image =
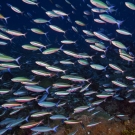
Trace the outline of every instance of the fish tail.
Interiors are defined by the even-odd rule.
[[[46,91],[49,95],[49,90],[51,86],[50,85],[47,89],[46,87]]]
[[[107,65],[104,70],[106,71],[106,70],[108,66],[109,65]]]
[[[104,52],[105,54],[106,57],[106,52],[108,51],[109,45]]]
[[[88,82],[92,79],[90,78],[86,80],[89,84],[90,83],[92,82]]]
[[[59,50],[63,51],[62,50],[64,49],[62,49],[64,45],[62,45]]]
[[[40,48],[39,49],[39,50],[42,54],[42,49],[44,47],[42,47]]]
[[[93,62],[93,57],[96,55],[92,55],[91,57],[90,55],[90,58]]]
[[[122,70],[122,74],[124,75],[125,71]]]
[[[10,7],[13,6],[11,4],[7,3],[6,5]]]
[[[108,10],[111,14],[112,11],[110,10],[116,6],[110,6],[108,9]]]
[[[51,19],[47,22],[51,24],[52,19]]]
[[[22,35],[26,38],[27,33],[25,33]]]
[[[119,29],[120,29],[120,26],[124,21],[117,20],[117,24]]]
[[[21,66],[23,65],[19,65],[19,69],[21,69]]]
[[[39,7],[39,3],[35,4]]]
[[[28,115],[25,119],[27,123],[28,121],[29,116]]]
[[[20,66],[19,61],[21,57],[20,55],[16,60],[15,58],[15,60]]]
[[[9,17],[5,17],[4,19],[7,24],[7,19],[11,18]]]
[[[14,37],[10,39],[10,42],[13,43],[13,41],[11,41],[15,38]]]
[[[64,70],[63,73],[66,74],[66,71],[68,70]]]
[[[3,78],[3,74],[0,78],[1,81]]]
[[[54,132],[57,132],[57,128],[60,126],[58,125],[59,126],[55,126],[53,129]]]

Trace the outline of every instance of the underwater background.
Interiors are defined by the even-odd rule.
[[[112,0],[107,1],[103,0],[40,0],[0,0],[0,135],[34,135],[38,134],[45,135],[117,135],[135,135],[135,128],[134,124],[135,120],[135,41],[135,0],[122,0],[120,1]],[[99,19],[97,22],[95,19]]]

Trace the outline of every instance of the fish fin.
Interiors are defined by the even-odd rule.
[[[91,57],[90,55],[90,58],[93,62],[93,57],[96,55],[92,55]]]
[[[28,115],[25,119],[27,123],[28,121],[29,116]]]
[[[47,22],[51,24],[52,19],[51,19]]]
[[[115,7],[116,6],[110,6],[108,9],[108,10],[111,14],[111,9]]]
[[[106,57],[106,52],[108,51],[109,45],[104,52],[105,54]]]
[[[22,35],[26,38],[27,32]]]
[[[66,71],[68,70],[63,70],[63,73],[66,74]]]
[[[5,17],[4,19],[7,24],[7,19],[11,18],[9,17]]]
[[[50,85],[48,88],[47,87],[45,91],[49,94],[49,90],[51,87]]]
[[[62,45],[59,50],[63,51],[63,49],[62,49],[64,45]]]
[[[13,43],[15,43],[11,41],[15,38],[14,37],[10,39],[10,42]]]
[[[19,65],[19,69],[21,69],[21,66],[23,65]]]
[[[92,79],[90,78],[86,80],[89,84],[90,83],[92,82],[88,82]]]
[[[8,3],[6,5],[10,7],[12,7],[12,5]]]
[[[36,4],[39,8],[39,3],[37,3]]]
[[[41,47],[40,49],[39,47],[39,50],[42,54],[42,48],[43,48],[45,47]]]
[[[106,70],[108,66],[109,65],[107,65],[104,70],[105,72]]]
[[[120,29],[120,26],[124,21],[117,20],[117,24],[119,29]]]
[[[21,57],[21,56],[15,59],[15,60],[20,66],[19,61]]]
[[[3,78],[3,74],[0,78],[1,81]]]
[[[58,125],[59,126],[55,126],[53,129],[54,132],[57,132],[57,128],[60,126]]]
[[[9,67],[8,70],[10,74],[11,72],[10,68]]]

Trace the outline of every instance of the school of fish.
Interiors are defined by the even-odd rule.
[[[3,14],[0,14],[1,25],[0,26],[0,47],[4,49],[0,49],[0,71],[1,79],[0,95],[3,101],[0,101],[0,135],[6,134],[12,132],[17,126],[23,130],[31,130],[33,135],[49,132],[57,132],[61,124],[70,124],[72,125],[79,124],[83,125],[82,121],[76,119],[70,118],[70,114],[75,115],[84,111],[92,112],[92,116],[100,112],[94,109],[109,100],[127,101],[130,104],[135,103],[135,96],[134,92],[135,84],[134,59],[135,61],[134,52],[129,45],[115,37],[111,37],[109,30],[105,31],[102,29],[103,25],[115,28],[116,34],[121,36],[124,39],[132,37],[134,31],[128,31],[127,29],[123,29],[125,21],[124,19],[115,17],[117,13],[117,5],[113,5],[109,1],[101,0],[82,0],[82,5],[87,6],[87,10],[83,11],[83,21],[78,14],[76,21],[72,16],[76,16],[76,15],[80,7],[76,7],[71,0],[65,0],[64,2],[69,8],[69,12],[67,13],[59,1],[54,0],[57,4],[50,0],[50,3],[53,5],[51,9],[47,10],[48,9],[47,5],[41,5],[40,0],[17,0],[21,3],[26,4],[30,8],[34,6],[43,12],[44,12],[44,17],[37,13],[39,17],[35,17],[31,14],[12,4],[12,1],[6,4],[12,14],[16,15],[20,18],[25,17],[32,25],[22,30],[13,30],[9,26],[12,16],[8,17]],[[59,124],[52,127],[46,123],[44,119],[46,116],[50,121],[63,120]],[[125,3],[125,9],[134,12],[135,8],[135,4],[127,1]],[[110,120],[117,118],[129,117],[129,114],[123,114],[120,112],[119,114],[110,116]],[[4,78],[6,71],[13,76],[8,82],[4,82]],[[87,125],[88,128],[100,124],[101,122],[93,121]],[[46,87],[42,86],[43,79],[45,81],[52,81],[52,84],[48,83]],[[98,30],[88,28],[88,25],[95,25],[100,29]],[[18,40],[22,41],[20,47],[21,53],[17,50],[17,46],[19,46]],[[70,134],[68,135],[77,135],[78,129]],[[31,33],[35,36],[29,38],[29,33]],[[64,113],[60,113],[59,110],[65,110]],[[92,23],[88,21],[90,17],[92,19]],[[7,45],[9,50],[3,48]],[[25,26],[25,21],[22,22]]]

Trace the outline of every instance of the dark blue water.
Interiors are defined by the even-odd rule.
[[[45,32],[49,32],[48,36],[50,39],[54,44],[62,39],[63,39],[63,35],[59,33],[57,33],[51,30],[50,29],[46,24],[37,24],[33,23],[32,19],[39,18],[43,18],[49,20],[50,18],[46,15],[44,10],[41,9],[41,7],[44,7],[47,11],[51,11],[53,9],[57,9],[54,4],[58,4],[64,9],[60,9],[66,13],[70,13],[69,17],[71,18],[72,22],[72,23],[67,22],[67,17],[61,18],[56,18],[52,19],[51,24],[54,24],[60,27],[65,30],[69,30],[66,35],[66,37],[72,40],[78,40],[77,44],[78,44],[80,49],[85,48],[87,45],[81,37],[82,33],[82,29],[86,29],[94,31],[99,31],[97,30],[102,29],[104,30],[104,34],[109,34],[111,39],[112,38],[116,38],[116,33],[115,31],[117,27],[116,25],[106,24],[99,24],[94,22],[93,20],[93,16],[88,16],[88,20],[86,20],[83,16],[83,11],[87,10],[90,11],[90,9],[87,5],[87,3],[91,5],[89,0],[84,0],[86,1],[79,0],[71,1],[72,5],[74,5],[77,10],[73,10],[71,6],[64,1],[62,0],[52,0],[52,4],[49,0],[44,1],[42,0],[39,1],[39,7],[31,5],[29,5],[25,3],[20,0],[16,1],[7,0],[1,1],[1,13],[6,17],[10,17],[10,19],[8,19],[8,24],[5,24],[5,21],[4,23],[7,27],[7,28],[15,30],[19,30],[24,33],[28,32],[27,33],[27,38],[15,38],[14,41],[16,45],[17,48],[22,45],[27,43],[35,38],[38,39],[42,40],[42,42],[46,44],[45,38],[44,35],[38,35],[33,33],[28,29],[33,28],[38,28],[44,31]],[[120,1],[108,1],[111,3],[115,6],[115,9],[118,9],[117,12],[112,13],[111,15],[117,19],[120,20],[124,20],[124,22],[121,26],[121,28],[126,29],[132,33],[135,32],[135,22],[134,15],[135,17],[135,12],[127,8],[124,3],[126,1],[124,0]],[[19,8],[20,10],[24,12],[24,14],[22,15],[16,13],[10,9],[7,5],[7,3]],[[87,24],[88,25],[84,28],[79,27],[75,24],[74,20],[80,20]],[[79,30],[79,34],[77,34],[71,30],[71,26],[76,26]],[[132,43],[134,40],[134,34],[133,37],[127,37],[124,40],[128,40]],[[120,40],[123,40],[123,37],[119,33],[117,38],[120,38]],[[99,14],[94,13],[94,18],[98,18]],[[2,26],[4,21],[0,21],[0,23]],[[4,47],[6,50],[9,46]],[[74,14],[72,14],[72,11],[74,11]],[[20,53],[24,50],[19,50],[21,51]],[[25,16],[23,15],[27,15],[27,17]],[[3,50],[3,46],[1,49]],[[29,18],[28,16],[29,13]]]

